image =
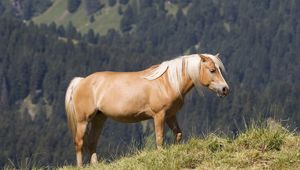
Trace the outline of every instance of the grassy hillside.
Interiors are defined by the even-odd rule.
[[[45,12],[37,17],[33,18],[33,21],[38,24],[44,23],[48,24],[54,22],[59,25],[67,25],[71,21],[78,31],[82,32],[86,32],[90,29],[94,29],[97,32],[104,34],[111,28],[118,30],[120,25],[121,15],[118,14],[118,9],[121,4],[117,4],[110,8],[107,4],[107,0],[103,1],[105,3],[105,7],[99,11],[94,14],[95,22],[91,23],[89,20],[89,16],[87,16],[84,7],[84,3],[82,3],[75,13],[72,14],[68,12],[67,7],[67,0],[55,0],[52,6]],[[126,8],[126,5],[121,7]]]
[[[78,31],[85,33],[90,29],[94,29],[95,32],[99,32],[101,35],[106,34],[109,29],[113,29],[118,30],[120,29],[120,24],[122,17],[118,11],[120,7],[124,12],[128,5],[123,5],[117,2],[112,8],[108,4],[108,0],[103,0],[100,2],[104,4],[104,7],[93,15],[95,20],[94,22],[90,22],[90,16],[87,16],[85,8],[83,1],[80,6],[75,13],[68,12],[67,7],[67,0],[54,0],[53,5],[46,11],[42,14],[32,19],[35,23],[40,24],[44,23],[47,24],[54,22],[59,25],[63,25],[66,26],[71,21]],[[165,2],[165,8],[169,15],[176,15],[178,8],[178,4],[173,4],[169,2]],[[139,5],[138,1],[134,0],[130,0],[128,4],[135,6]],[[188,9],[191,7],[189,5],[183,8],[183,12],[186,14]]]
[[[185,144],[171,146],[161,150],[145,150],[137,152],[135,155],[124,157],[111,163],[100,163],[96,166],[89,166],[85,169],[170,169],[300,169],[300,137],[288,131],[283,127],[272,121],[270,121],[265,127],[255,127],[249,128],[246,132],[241,134],[235,139],[230,139],[225,137],[221,137],[214,134],[209,135],[203,139],[192,138]],[[59,169],[63,170],[71,170],[77,168],[68,166]]]

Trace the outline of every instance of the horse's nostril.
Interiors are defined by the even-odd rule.
[[[223,87],[222,91],[225,92],[226,92],[226,87]]]
[[[227,87],[223,87],[222,90],[223,94],[227,95],[229,90]]]

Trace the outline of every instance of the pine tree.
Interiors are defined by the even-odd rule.
[[[127,4],[129,0],[119,0],[119,3],[125,5]]]
[[[103,6],[100,2],[99,0],[85,0],[85,6],[88,17],[89,16],[93,14],[102,8]]]
[[[89,30],[86,36],[87,42],[93,44],[97,44],[97,40],[98,42],[97,35],[96,37],[93,29],[89,29]]]
[[[67,8],[70,13],[72,13],[76,12],[76,11],[80,5],[81,4],[81,0],[68,0]]]
[[[131,30],[132,26],[132,25],[135,21],[134,11],[132,7],[130,6],[132,5],[128,5],[127,9],[125,10],[123,14],[123,18],[122,18],[120,27],[122,32],[126,32]]]
[[[68,38],[72,38],[76,37],[77,31],[76,32],[76,27],[73,26],[72,22],[69,22],[66,29],[66,35]]]
[[[116,4],[117,0],[108,0],[108,4],[111,8],[112,7]]]
[[[7,80],[4,76],[0,76],[3,77],[1,81],[0,82],[3,82],[0,85],[0,106],[1,108],[5,108],[7,107],[9,103],[8,104],[9,99],[8,92],[8,87]]]
[[[5,7],[2,3],[2,1],[0,1],[0,15],[2,15],[4,13],[5,9]]]
[[[95,21],[94,15],[91,15],[89,18],[89,22],[92,23]]]
[[[33,16],[33,12],[32,9],[33,11],[32,1],[30,0],[26,1],[25,1],[23,5],[23,19],[28,20]]]

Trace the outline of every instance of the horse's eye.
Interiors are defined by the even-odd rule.
[[[210,69],[210,72],[213,73],[217,70],[215,69]]]

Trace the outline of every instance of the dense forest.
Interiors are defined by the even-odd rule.
[[[53,23],[37,25],[31,21],[23,22],[23,18],[7,13],[4,5],[0,2],[0,66],[0,168],[12,162],[17,166],[23,161],[28,159],[37,166],[53,166],[74,163],[75,157],[71,136],[67,126],[64,108],[64,97],[67,86],[71,79],[76,76],[86,76],[96,71],[110,70],[115,71],[134,71],[144,69],[154,64],[186,54],[197,53],[220,53],[228,73],[224,76],[231,89],[231,94],[223,100],[206,91],[204,96],[200,96],[194,91],[188,95],[184,106],[178,115],[179,123],[183,130],[185,139],[193,135],[200,136],[211,131],[220,131],[233,137],[241,131],[252,120],[262,120],[271,117],[285,122],[292,128],[300,127],[300,110],[299,106],[300,96],[300,56],[300,1],[294,0],[287,1],[271,0],[229,1],[216,0],[212,1],[202,0],[173,0],[166,2],[156,0],[139,0],[139,6],[129,5],[122,13],[122,18],[119,31],[112,29],[108,31],[106,35],[100,35],[92,30],[85,34],[78,32],[71,22],[65,27]],[[110,160],[128,152],[132,146],[139,148],[151,147],[154,141],[152,120],[135,124],[125,124],[109,121],[105,126],[98,148],[101,158]],[[178,9],[174,15],[167,13],[165,7],[165,3],[172,3],[177,5]],[[34,11],[42,11],[48,6],[44,4],[38,9],[31,8]],[[128,1],[122,1],[125,5]]]
[[[13,16],[20,19],[24,20],[28,20],[35,16],[36,16],[42,13],[48,8],[51,6],[52,2],[51,0],[1,0],[0,3],[0,15]]]

